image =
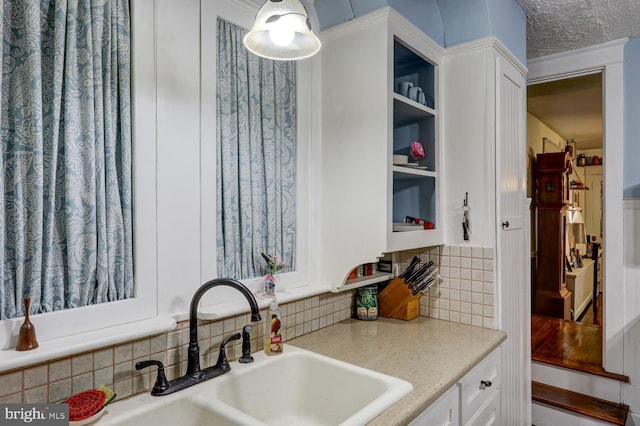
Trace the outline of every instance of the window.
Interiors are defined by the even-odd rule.
[[[296,232],[296,63],[291,61],[275,61],[261,58],[247,51],[241,42],[247,31],[231,23],[217,19],[217,138],[216,184],[217,204],[217,262],[219,275],[239,279],[253,278],[268,273],[262,253],[278,256],[286,265],[282,272],[295,270]]]
[[[96,5],[83,2],[61,6],[33,1],[12,2],[3,44],[2,166],[3,206],[0,210],[3,236],[0,320],[24,315],[22,299],[29,296],[34,313],[49,312],[131,298],[134,293],[133,283],[130,76],[130,28],[128,4],[125,0]],[[32,16],[46,16],[45,25]]]
[[[30,295],[32,308],[41,306],[42,314],[33,317],[40,341],[155,316],[156,306],[149,306],[147,298],[155,299],[155,287],[145,270],[133,282],[133,221],[141,213],[133,210],[133,180],[139,189],[149,185],[135,170],[141,160],[132,155],[131,103],[130,10],[128,0],[96,2],[80,1],[73,5],[16,0],[4,2],[3,27],[20,27],[3,33],[2,106],[2,163],[3,217],[0,221],[3,252],[0,297],[3,308],[1,327],[17,331],[22,315],[22,294]],[[2,332],[0,336],[0,349],[12,347],[17,336]],[[148,26],[140,25],[140,45],[150,33]],[[152,240],[143,238],[136,250],[144,249]],[[140,256],[142,265],[149,265],[148,256]],[[44,17],[50,20],[40,28]],[[87,157],[97,160],[82,163]]]

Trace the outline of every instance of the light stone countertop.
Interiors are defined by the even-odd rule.
[[[371,425],[406,425],[425,409],[506,339],[505,332],[423,317],[409,321],[381,318],[375,321],[363,321],[349,319],[291,340],[292,345],[343,361],[409,381],[414,387],[413,391],[368,424]]]

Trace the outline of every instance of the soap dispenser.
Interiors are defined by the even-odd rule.
[[[267,316],[265,320],[265,329],[264,348],[266,355],[274,355],[283,353],[283,340],[281,331],[282,327],[281,313],[278,307],[277,299],[273,297],[270,304]]]

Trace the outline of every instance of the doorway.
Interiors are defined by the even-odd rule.
[[[542,264],[542,257],[548,263],[548,256],[539,256],[542,251],[549,250],[549,232],[553,233],[551,241],[561,248],[560,256],[562,276],[556,286],[561,306],[554,315],[543,309],[543,315],[532,315],[532,359],[539,361],[590,372],[603,371],[603,337],[604,265],[602,261],[604,249],[603,214],[604,179],[603,170],[603,73],[598,71],[575,77],[559,79],[528,86],[527,104],[528,136],[528,195],[533,201],[531,230],[532,252],[532,312],[535,312],[537,269],[550,266]],[[548,219],[543,220],[536,213],[536,196],[535,173],[538,154],[548,157],[568,150],[572,152],[566,180],[567,188],[562,198],[567,200],[562,210],[567,220],[562,230],[550,229]]]

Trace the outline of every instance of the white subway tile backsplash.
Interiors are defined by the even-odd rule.
[[[494,298],[492,294],[484,294],[483,297],[483,302],[481,302],[485,305],[493,306],[494,304]]]
[[[484,317],[483,320],[483,327],[486,328],[495,329],[496,327],[494,318],[490,318]]]
[[[447,318],[452,321],[486,327],[495,325],[493,319],[494,305],[494,271],[493,248],[489,248],[465,246],[445,246],[440,248],[440,269],[443,280],[439,286],[426,297],[427,301],[421,301],[421,315],[437,318]]]
[[[472,292],[471,295],[471,303],[475,306],[481,306],[483,301],[483,297],[482,293]]]
[[[478,327],[482,327],[483,323],[483,317],[479,315],[472,315],[472,322],[471,324]]]
[[[483,270],[483,259],[479,258],[473,258],[471,262],[472,268],[473,269]]]
[[[68,378],[63,380],[49,383],[49,387],[48,396],[49,401],[54,403],[61,402],[67,398],[72,395],[72,385],[71,380],[72,379]]]
[[[54,362],[49,364],[49,381],[53,382],[68,378],[71,376],[71,360],[69,358]]]
[[[133,357],[133,343],[127,343],[125,344],[119,345],[114,348],[114,363],[118,364],[123,362],[130,361]]]
[[[29,389],[24,391],[24,403],[40,403],[48,400],[48,385],[44,385],[35,388]]]
[[[72,393],[75,394],[87,390],[94,389],[93,373],[89,372],[76,376],[72,377]]]
[[[2,397],[19,392],[22,390],[23,371],[19,371],[17,372],[1,375],[0,376],[0,397]]]
[[[493,259],[494,257],[494,248],[490,247],[487,247],[483,248],[483,257],[486,259]]]
[[[492,306],[485,306],[487,305],[483,306],[482,315],[487,318],[493,318],[494,314],[494,307]]]
[[[118,397],[120,399],[128,397],[132,395],[132,382],[131,378],[127,378],[127,379],[114,383],[114,391]]]
[[[459,290],[460,288],[460,279],[449,279],[449,288],[453,290]]]
[[[460,299],[460,291],[451,289],[449,292],[449,296],[450,300],[455,301],[461,300]]]
[[[103,384],[109,387],[113,382],[113,366],[109,366],[101,369],[95,370],[93,376],[94,383],[98,385]]]
[[[30,368],[24,370],[24,388],[27,389],[33,388],[44,385],[48,383],[48,366],[46,364]]]
[[[93,366],[94,370],[104,368],[113,365],[113,348],[108,348],[94,353],[94,364]]]

